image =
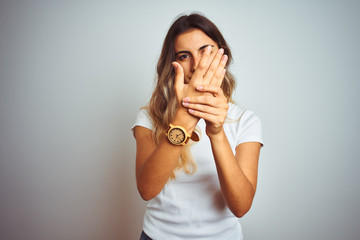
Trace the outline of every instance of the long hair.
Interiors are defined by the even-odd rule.
[[[148,112],[153,122],[154,129],[153,130],[154,135],[153,136],[155,143],[158,144],[164,135],[165,132],[175,115],[177,107],[176,95],[174,90],[175,72],[173,68],[172,63],[175,59],[174,45],[176,37],[180,34],[184,33],[192,29],[198,29],[202,31],[215,42],[216,42],[219,48],[224,48],[224,54],[228,55],[228,59],[226,67],[232,62],[232,56],[229,47],[218,28],[215,25],[215,24],[205,17],[199,14],[191,14],[178,17],[171,26],[165,38],[160,56],[157,65],[157,79],[154,91],[147,107]],[[176,171],[182,169],[185,173],[190,174],[196,172],[196,164],[190,154],[190,145],[188,143],[181,154],[176,167],[170,177],[170,179],[174,179]],[[231,96],[235,87],[235,79],[229,71],[227,70],[221,87],[228,101],[232,102]]]

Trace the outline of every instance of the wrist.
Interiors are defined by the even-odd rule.
[[[206,133],[212,143],[215,143],[224,141],[225,138],[226,140],[226,135],[224,131],[223,127],[220,127],[222,128],[216,131],[211,131],[207,129],[206,128]]]
[[[199,141],[199,137],[195,132],[191,132],[184,127],[180,125],[175,125],[171,123],[170,123],[168,128],[165,133],[165,134],[170,142],[175,145],[186,145],[190,139],[195,142]]]
[[[191,134],[195,128],[199,120],[199,118],[195,117],[190,114],[189,114],[187,109],[183,107],[179,107],[176,113],[174,119],[170,122],[174,125],[178,125],[181,126],[185,128],[189,134]]]

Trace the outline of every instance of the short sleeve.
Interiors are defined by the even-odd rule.
[[[246,110],[241,118],[239,122],[239,127],[240,131],[238,133],[236,145],[238,145],[245,142],[258,142],[262,144],[263,146],[262,131],[262,126],[260,118],[253,113],[252,111]]]
[[[131,130],[133,133],[134,135],[134,130],[135,126],[141,126],[147,128],[151,130],[153,130],[153,124],[151,119],[146,109],[140,109],[137,114],[135,122],[132,127]]]

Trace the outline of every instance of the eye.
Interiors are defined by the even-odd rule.
[[[186,58],[190,58],[190,55],[188,54],[184,54],[180,55],[176,58],[181,61],[182,61],[186,59]]]

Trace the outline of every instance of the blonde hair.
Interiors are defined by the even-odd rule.
[[[175,38],[180,34],[192,29],[198,29],[202,31],[217,43],[219,48],[223,48],[226,55],[228,55],[228,59],[227,66],[231,63],[232,57],[230,50],[226,42],[218,28],[210,20],[203,16],[198,14],[180,16],[171,26],[165,38],[159,60],[157,64],[157,72],[156,85],[149,103],[146,108],[153,122],[153,137],[156,144],[159,144],[160,140],[166,135],[164,134],[175,115],[177,107],[177,102],[174,88],[175,72],[171,63],[175,61],[174,46]],[[191,141],[184,148],[179,158],[177,165],[170,176],[170,179],[175,179],[175,172],[182,169],[187,174],[192,174],[196,172],[197,168],[196,164],[190,153]],[[231,96],[235,87],[235,79],[229,71],[227,70],[221,87],[228,101],[232,102]]]

